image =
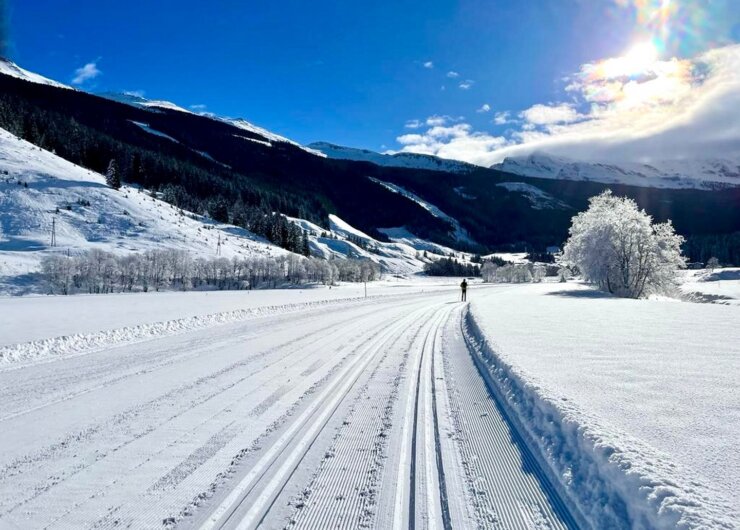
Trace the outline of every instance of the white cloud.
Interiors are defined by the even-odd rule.
[[[458,78],[460,74],[458,72],[454,71],[450,71],[445,75],[449,78],[453,78],[451,79]]]
[[[548,105],[536,104],[520,113],[519,117],[534,125],[548,125],[564,123],[571,123],[578,120],[582,117],[571,104]]]
[[[471,88],[474,83],[474,81],[469,79],[464,81],[460,82],[459,87],[460,89],[467,90]]]
[[[511,120],[509,111],[505,111],[501,112],[498,112],[495,114],[493,122],[497,125],[502,125],[511,123],[515,120]]]
[[[481,113],[486,113],[490,111],[491,109],[490,105],[486,103],[484,103],[480,108],[476,110],[476,112]]]
[[[455,134],[442,135],[436,127],[448,128],[449,122],[432,125],[428,123],[429,129],[402,143],[404,151],[419,152],[462,160],[487,166],[501,161],[504,157],[526,155],[537,151],[586,160],[625,161],[645,161],[665,159],[718,157],[725,158],[740,157],[740,43],[713,49],[691,59],[660,60],[643,69],[643,75],[620,76],[610,75],[625,65],[603,61],[586,65],[571,79],[566,93],[573,103],[545,104],[534,105],[518,114],[523,121],[517,122],[506,112],[495,114],[493,122],[498,125],[520,123],[519,128],[503,137],[475,130],[467,123],[455,123]]]
[[[140,98],[144,98],[145,96],[145,91],[143,90],[127,90],[129,91],[124,91],[123,94],[126,95],[135,97]]]
[[[190,109],[196,112],[205,112],[207,109],[207,105],[203,104],[193,104],[195,105],[190,105]]]
[[[73,84],[79,85],[96,78],[103,73],[97,68],[97,60],[86,64],[83,66],[75,70],[74,77],[72,81]]]
[[[410,129],[417,129],[421,127],[424,123],[421,121],[417,119],[412,119],[414,120],[409,120],[405,123],[404,127]]]
[[[423,63],[424,68],[430,69],[434,68],[434,63],[431,61],[427,61]]]

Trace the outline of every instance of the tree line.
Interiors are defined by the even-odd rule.
[[[424,269],[425,274],[431,276],[471,276],[475,277],[480,276],[480,266],[476,264],[459,262],[456,258],[447,257],[438,259],[425,264]]]
[[[333,285],[336,281],[353,282],[373,281],[380,278],[380,265],[369,260],[342,259],[328,260],[290,255],[278,257],[224,258],[193,258],[185,251],[172,249],[147,251],[143,253],[119,255],[94,249],[77,255],[51,254],[44,257],[41,264],[41,273],[50,293],[65,295],[79,293],[99,294],[122,292],[142,292],[166,290],[192,290],[201,289],[232,290],[279,287],[287,284],[296,285],[310,283]]]

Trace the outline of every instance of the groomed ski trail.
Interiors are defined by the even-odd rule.
[[[278,315],[120,346],[0,373],[0,395],[7,406],[0,418],[0,441],[6,449],[0,457],[0,527],[21,528],[118,527],[232,529],[271,528],[310,529],[341,528],[448,529],[455,528],[576,528],[566,505],[549,483],[480,375],[462,332],[463,304],[453,301],[456,290],[324,307],[292,315]]]

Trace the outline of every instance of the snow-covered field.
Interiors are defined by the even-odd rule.
[[[736,449],[740,421],[737,382],[740,371],[740,308],[727,305],[609,298],[579,284],[471,285],[468,305],[459,303],[458,279],[392,280],[369,284],[367,300],[362,286],[269,291],[158,293],[92,296],[0,298],[0,448],[0,528],[50,527],[317,528],[434,528],[735,528],[740,511],[734,494],[740,482],[740,462]]]
[[[560,476],[598,528],[617,527],[627,518],[634,528],[738,528],[740,511],[737,492],[740,487],[740,391],[740,307],[658,300],[627,300],[608,297],[579,284],[554,283],[516,287],[471,297],[471,317],[489,343],[481,349],[514,415],[521,419],[535,445],[539,445],[548,457],[552,474]],[[593,509],[594,500],[607,504],[600,509]]]
[[[730,305],[740,305],[740,268],[727,268],[725,269],[717,269],[713,271],[701,270],[684,271],[681,287],[681,291],[690,300]]]

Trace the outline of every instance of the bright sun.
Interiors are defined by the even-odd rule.
[[[645,41],[634,45],[624,56],[610,59],[603,61],[600,65],[601,74],[603,78],[610,79],[634,76],[649,72],[655,68],[659,60],[659,56],[658,51],[653,43],[649,41]]]

